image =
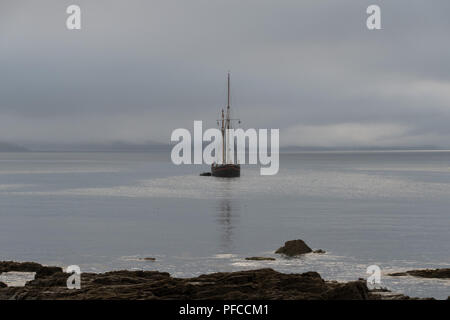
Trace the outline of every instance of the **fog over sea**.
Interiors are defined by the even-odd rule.
[[[366,268],[376,263],[382,270],[382,285],[394,291],[417,297],[447,298],[450,294],[450,282],[446,280],[386,276],[391,272],[423,268],[450,268],[450,151],[303,152],[280,155],[280,172],[274,176],[261,176],[257,166],[243,166],[241,178],[225,179],[198,176],[209,167],[190,165],[175,166],[171,163],[169,152],[153,152],[42,152],[0,153],[0,260],[32,261],[58,266],[80,265],[82,272],[99,272],[118,269],[138,269],[166,271],[177,277],[189,277],[205,273],[270,267],[281,272],[294,273],[317,271],[326,279],[344,281],[366,278]],[[312,248],[325,250],[326,254],[308,254],[299,258],[287,259],[275,255],[274,251],[286,241],[301,238]],[[245,261],[250,256],[274,256],[277,261]],[[157,258],[154,262],[140,260],[146,257]]]

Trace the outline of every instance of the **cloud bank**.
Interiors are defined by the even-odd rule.
[[[378,1],[382,11],[382,30],[370,31],[365,27],[366,9],[373,1],[317,1],[223,0],[77,1],[82,10],[82,31],[68,31],[65,26],[66,8],[72,1],[46,0],[35,2],[20,0],[4,0],[0,5],[0,140],[18,143],[76,143],[121,141],[135,143],[150,141],[168,143],[173,129],[181,127],[191,128],[194,120],[204,120],[208,126],[214,126],[219,110],[226,102],[226,71],[232,70],[232,102],[236,115],[242,119],[244,127],[281,128],[281,145],[308,146],[419,146],[423,145],[450,146],[450,45],[448,39],[450,2],[443,0],[430,2],[416,0]]]

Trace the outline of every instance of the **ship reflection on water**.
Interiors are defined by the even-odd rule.
[[[234,246],[235,230],[239,219],[240,213],[240,207],[238,203],[229,198],[222,198],[218,199],[217,208],[217,219],[219,230],[220,241],[219,246],[221,253],[229,253],[233,252]]]

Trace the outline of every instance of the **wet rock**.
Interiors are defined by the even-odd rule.
[[[306,244],[303,240],[297,239],[299,240],[293,240],[285,242],[284,246],[279,248],[275,253],[279,254],[283,254],[289,256],[295,256],[303,254],[312,252],[312,249],[308,246]]]
[[[33,262],[24,262],[4,261],[0,261],[0,273],[5,272],[15,271],[20,272],[36,272],[35,279],[48,276],[63,271],[61,267],[53,267],[43,266],[40,264]]]
[[[5,283],[1,282],[0,283],[0,288],[6,288],[7,286]]]
[[[441,269],[432,269],[416,270],[412,270],[404,272],[392,273],[388,275],[390,276],[406,276],[408,275],[417,277],[428,278],[450,279],[450,268],[445,268]]]
[[[381,288],[375,288],[370,290],[370,292],[374,293],[381,292],[391,292],[390,290],[384,287],[379,287]]]
[[[204,172],[199,175],[201,176],[211,176],[211,172]]]
[[[146,258],[142,258],[139,260],[146,261],[156,261],[156,258],[150,257],[144,257]]]
[[[246,257],[245,260],[262,261],[274,261],[277,259],[270,257]]]
[[[321,249],[317,249],[319,250],[314,250],[313,253],[320,254],[324,254],[327,252]]]
[[[399,272],[395,273],[391,273],[387,275],[389,276],[393,276],[395,277],[402,276],[406,276],[409,274],[406,272]]]

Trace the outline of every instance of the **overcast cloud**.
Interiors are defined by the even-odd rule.
[[[423,145],[450,146],[450,2],[446,0],[349,1],[323,0],[150,0],[42,1],[1,0],[0,5],[0,141],[20,143],[79,143],[120,141],[138,143],[150,141],[168,143],[173,129],[180,127],[192,128],[193,120],[204,120],[207,126],[214,126],[219,110],[226,102],[226,71],[232,70],[232,101],[235,112],[243,121],[243,127],[281,128],[281,145],[314,146],[416,146]],[[69,4],[79,4],[82,10],[82,30],[70,31],[65,28],[66,9]],[[365,28],[366,9],[369,4],[379,4],[382,10],[382,30],[370,31]]]

